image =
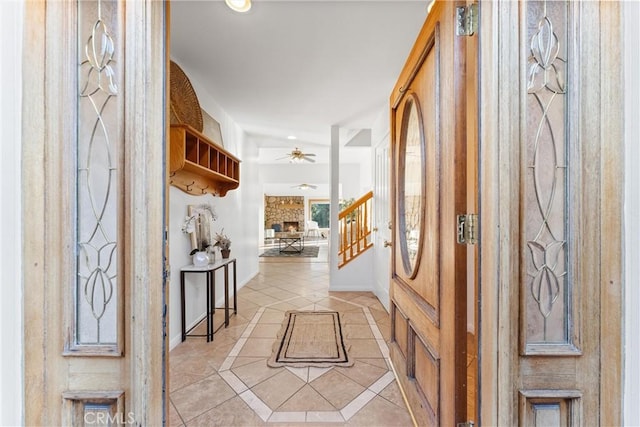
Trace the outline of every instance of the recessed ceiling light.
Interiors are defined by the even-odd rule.
[[[237,12],[246,12],[250,10],[251,6],[251,0],[224,0],[228,7]]]
[[[286,139],[291,140],[295,140],[298,138],[294,135],[290,135],[286,137],[288,138]]]

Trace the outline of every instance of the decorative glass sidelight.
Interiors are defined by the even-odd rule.
[[[527,73],[526,121],[524,155],[524,213],[523,217],[524,233],[524,259],[525,265],[523,296],[524,303],[526,344],[568,344],[570,331],[570,286],[567,273],[568,266],[567,223],[568,219],[567,196],[567,97],[567,1],[529,1],[526,6],[528,56]]]
[[[119,269],[119,223],[122,195],[120,189],[121,178],[120,157],[122,133],[120,116],[122,111],[117,98],[119,92],[118,77],[122,75],[118,67],[119,50],[114,35],[118,33],[118,5],[114,0],[77,1],[78,21],[78,51],[79,55],[77,121],[77,162],[76,239],[77,251],[74,336],[75,346],[116,346],[118,341]]]

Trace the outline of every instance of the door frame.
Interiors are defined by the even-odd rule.
[[[493,2],[482,2],[480,10],[480,106],[498,106],[491,109],[480,108],[479,170],[481,215],[480,220],[480,344],[480,422],[484,425],[513,425],[519,422],[518,400],[514,388],[516,381],[513,368],[519,355],[518,324],[512,320],[517,314],[518,288],[509,284],[519,283],[519,200],[517,195],[519,179],[519,151],[513,141],[520,141],[520,98],[512,96],[522,90],[519,75],[512,71],[521,69],[521,36],[519,26],[512,23],[519,22],[520,3],[500,0]],[[622,29],[619,3],[601,2],[598,13],[585,14],[583,25],[600,36],[599,51],[590,54],[600,58],[602,71],[599,76],[599,97],[604,100],[599,111],[601,119],[597,124],[602,141],[602,157],[600,165],[602,198],[599,205],[602,213],[600,226],[601,246],[601,284],[608,283],[600,290],[601,312],[614,321],[607,324],[607,333],[602,333],[599,349],[601,365],[606,362],[610,368],[601,370],[600,392],[604,397],[600,402],[600,425],[622,425],[622,314],[623,300],[622,251],[624,167],[623,108],[622,76],[620,72]]]

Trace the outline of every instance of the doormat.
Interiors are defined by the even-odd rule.
[[[338,366],[345,367],[352,366],[354,362],[347,355],[348,348],[343,337],[339,313],[334,311],[287,311],[282,326],[267,365],[271,367],[289,366],[294,367],[327,367]]]
[[[277,247],[268,249],[262,254],[261,253],[260,257],[317,257],[319,252],[319,246],[305,246],[301,253],[290,251],[280,252]]]

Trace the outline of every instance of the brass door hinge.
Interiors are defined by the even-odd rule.
[[[478,232],[477,228],[478,220],[478,214],[466,214],[464,215],[457,215],[457,243],[462,244],[468,244],[472,245],[478,243]]]
[[[475,3],[464,6],[456,7],[456,35],[461,36],[472,36],[478,31],[478,5]]]

